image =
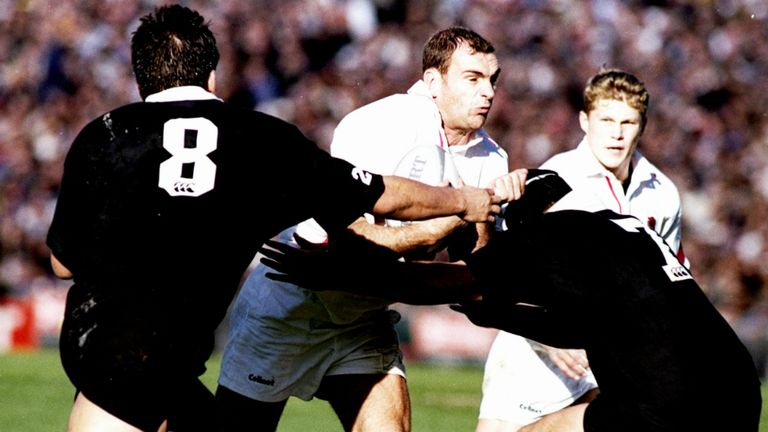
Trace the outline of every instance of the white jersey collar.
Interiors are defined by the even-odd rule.
[[[167,89],[157,93],[148,96],[145,100],[147,102],[171,102],[189,100],[222,100],[215,95],[198,86],[181,86]]]
[[[432,98],[428,88],[426,84],[423,80],[419,80],[411,86],[407,91],[408,94],[426,97],[431,100]]]

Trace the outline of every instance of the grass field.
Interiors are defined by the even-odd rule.
[[[73,394],[73,389],[60,367],[57,353],[53,350],[42,350],[37,352],[0,355],[0,432],[33,432],[64,431],[67,417]],[[473,431],[479,402],[482,371],[480,367],[457,367],[409,364],[409,377],[413,414],[413,428],[414,432]],[[312,432],[342,431],[333,413],[325,402],[316,400],[308,402],[292,399],[287,407],[279,428],[279,432]],[[764,404],[760,432],[768,432],[768,386],[763,386]],[[209,371],[204,378],[206,384],[213,388],[218,367],[218,357],[209,362]]]

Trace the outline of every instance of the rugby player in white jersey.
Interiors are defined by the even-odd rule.
[[[588,211],[603,207],[617,213],[635,216],[667,242],[681,262],[686,262],[681,243],[681,207],[679,193],[673,182],[638,151],[637,147],[646,123],[649,96],[644,84],[632,74],[617,69],[604,69],[589,79],[583,93],[584,110],[579,113],[579,123],[586,135],[575,149],[555,155],[540,167],[554,170],[585,198],[575,205]],[[557,349],[501,330],[495,339],[486,361],[481,404],[477,432],[506,432],[515,431],[545,415],[570,405],[590,401],[597,392],[598,385],[589,367],[588,359],[583,349]]]
[[[256,266],[244,284],[233,308],[229,336],[224,352],[217,395],[223,418],[233,430],[245,430],[258,426],[260,430],[275,430],[289,396],[308,400],[317,397],[330,401],[345,430],[408,431],[411,425],[410,405],[402,356],[394,326],[400,319],[399,313],[388,308],[387,300],[331,291],[318,294],[295,285],[266,279],[264,266]],[[439,179],[458,184],[489,186],[508,200],[521,196],[526,170],[508,173],[507,155],[482,128],[491,107],[500,70],[493,46],[474,31],[460,27],[452,27],[435,33],[424,46],[422,78],[405,93],[389,96],[351,112],[337,125],[330,153],[377,173],[408,175],[410,170],[400,171],[403,162],[419,161],[433,165],[436,157],[443,160]],[[433,255],[449,234],[457,242],[469,244],[467,253],[490,232],[486,224],[470,225],[452,217],[399,226],[385,226],[360,219],[349,228],[400,256]],[[326,233],[309,221],[298,226],[299,235],[318,244],[326,241]],[[282,232],[281,238],[291,240],[294,229]]]

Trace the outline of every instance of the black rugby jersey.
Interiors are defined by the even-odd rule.
[[[291,124],[262,113],[241,109],[214,99],[167,102],[139,102],[116,109],[87,124],[75,140],[67,156],[60,194],[47,242],[54,255],[76,275],[68,297],[62,344],[81,351],[110,339],[155,340],[167,353],[192,354],[200,367],[213,347],[213,331],[222,319],[245,270],[261,244],[281,230],[313,216],[348,223],[371,209],[384,190],[382,178],[359,170],[343,160],[331,158]]]
[[[755,430],[761,406],[759,380],[748,351],[667,245],[637,219],[608,211],[595,213],[566,210],[545,214],[509,228],[467,260],[472,272],[483,288],[483,312],[492,326],[554,346],[586,349],[592,369],[600,387],[601,395],[587,410],[587,430]]]

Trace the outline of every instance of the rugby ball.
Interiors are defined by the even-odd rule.
[[[413,148],[402,157],[396,166],[392,174],[398,176],[404,177],[434,186],[442,183],[446,155],[442,149],[434,145],[421,145]]]
[[[446,155],[443,149],[434,145],[423,145],[415,147],[406,153],[400,160],[392,173],[393,175],[407,178],[433,186],[439,185],[443,182],[446,160]],[[386,219],[385,226],[400,226],[407,222],[403,222],[391,219]]]

